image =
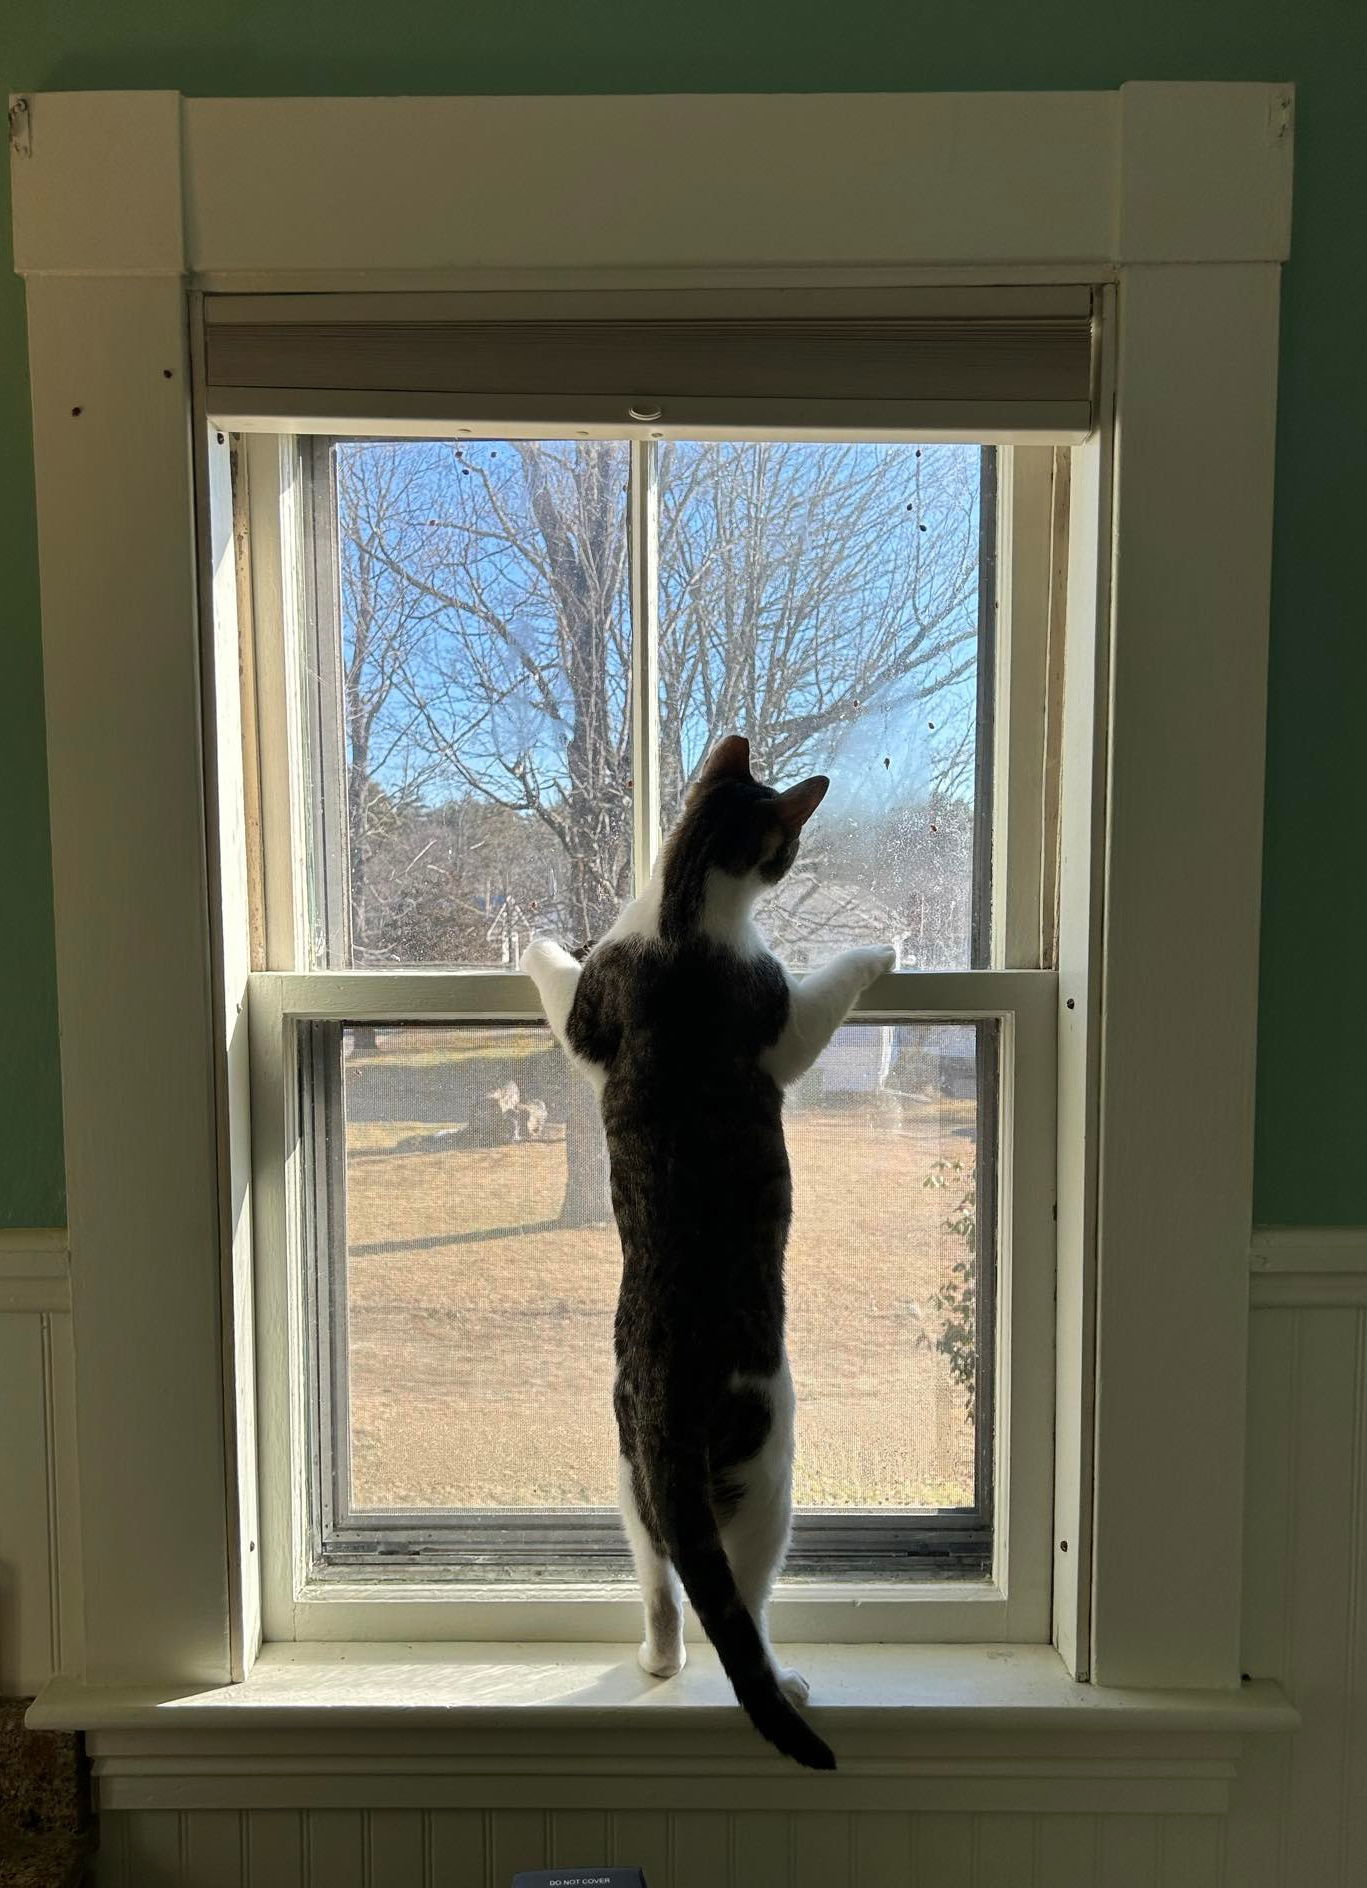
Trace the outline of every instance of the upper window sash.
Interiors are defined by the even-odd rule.
[[[336,507],[327,442],[316,435],[252,435],[238,441],[238,500],[249,564],[255,651],[248,734],[255,777],[261,781],[257,884],[262,905],[257,964],[277,970],[345,964],[350,956]],[[1058,803],[1045,790],[1057,782],[1068,454],[1039,445],[998,449],[996,490],[984,478],[979,577],[978,719],[991,735],[976,744],[973,955],[976,962],[1023,968],[1052,962]],[[654,442],[641,439],[630,444],[627,519],[633,632],[630,682],[634,888],[642,890],[660,845],[658,606],[658,494]]]

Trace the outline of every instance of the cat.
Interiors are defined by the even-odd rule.
[[[729,735],[707,757],[647,887],[581,962],[550,940],[536,939],[522,957],[555,1036],[598,1093],[610,1157],[612,1201],[624,1257],[615,1329],[621,1506],[645,1607],[641,1666],[664,1679],[684,1664],[681,1600],[686,1593],[750,1720],[779,1751],[814,1769],[834,1769],[835,1756],[797,1710],[809,1692],[802,1675],[779,1668],[768,1640],[765,1608],[790,1538],[794,1395],[784,1347],[783,1263],[791,1213],[791,1183],[782,1125],[782,1091],[811,1067],[864,988],[895,963],[892,949],[856,948],[798,981],[771,954],[751,919],[752,904],[792,868],[802,831],[830,784],[816,775],[781,793],[753,778],[746,739]]]

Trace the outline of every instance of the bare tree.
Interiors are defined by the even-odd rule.
[[[626,448],[618,442],[385,442],[338,449],[338,510],[344,590],[348,785],[354,930],[373,959],[498,961],[515,920],[583,944],[600,935],[630,891],[630,617],[627,591]],[[834,906],[874,884],[921,962],[961,927],[947,883],[963,871],[973,747],[972,679],[977,653],[978,494],[976,458],[960,449],[683,441],[661,448],[660,740],[664,814],[671,819],[704,752],[722,732],[747,732],[761,778],[861,771],[863,799],[845,818],[828,821],[785,896],[779,928],[790,947],[818,950]],[[572,1122],[567,1217],[602,1213],[597,1182],[576,1201],[584,1123]]]

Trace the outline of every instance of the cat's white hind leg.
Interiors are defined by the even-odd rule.
[[[779,1684],[793,1704],[805,1703],[810,1688],[801,1673],[779,1665],[769,1639],[767,1608],[772,1588],[786,1557],[791,1530],[791,1486],[794,1440],[794,1392],[786,1360],[779,1372],[765,1384],[771,1407],[771,1428],[763,1446],[741,1472],[742,1492],[739,1504],[722,1529],[722,1540],[739,1594],[761,1633]]]
[[[682,1585],[671,1562],[657,1551],[640,1515],[635,1498],[631,1466],[625,1457],[619,1457],[619,1493],[621,1510],[632,1553],[643,1602],[645,1634],[637,1656],[643,1669],[652,1676],[666,1679],[681,1670],[687,1658],[683,1640]]]

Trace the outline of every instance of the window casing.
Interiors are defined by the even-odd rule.
[[[552,1605],[375,1606],[339,1598],[321,1634],[287,1569],[261,1565],[261,1545],[290,1537],[269,1447],[257,1472],[254,1330],[268,1351],[278,1306],[263,1271],[256,1324],[247,1140],[278,1134],[274,1090],[246,1094],[250,912],[243,891],[255,786],[242,776],[227,449],[186,424],[204,417],[179,364],[200,290],[264,293],[507,287],[516,271],[572,290],[634,270],[667,285],[1089,281],[1119,309],[1113,378],[1102,377],[1096,439],[1075,454],[1068,582],[1071,674],[1062,739],[1059,1052],[1058,1423],[1054,1638],[1067,1671],[1114,1685],[1237,1685],[1252,1088],[1279,279],[1290,231],[1293,95],[1285,85],[1144,83],[1080,94],[624,100],[566,100],[199,100],[168,94],[46,94],[27,100],[36,135],[15,171],[15,256],[28,293],[75,1334],[85,1630],[71,1660],[93,1686],[156,1673],[194,1687],[249,1671],[262,1637],[353,1636],[558,1637],[567,1621]],[[488,171],[489,140],[530,151],[564,136],[558,217],[520,171]],[[711,160],[729,201],[764,203],[766,214],[718,219],[712,193],[676,161],[680,135]],[[841,1637],[839,1610],[778,1603],[774,1625],[786,1637]],[[861,1609],[868,1639],[906,1636],[903,1612],[872,1598]],[[986,1611],[936,1603],[948,1636],[981,1639]],[[605,1603],[586,1630],[627,1643],[638,1622]],[[642,179],[638,192],[602,197],[591,184],[610,162]],[[463,213],[410,181],[437,171],[453,179]],[[272,1388],[288,1380],[260,1371],[262,1434],[279,1432]],[[199,539],[212,591],[167,549]],[[828,187],[814,196],[793,185],[816,147]],[[268,1172],[258,1212],[269,1240],[275,1207]],[[365,190],[345,189],[356,151],[365,150]],[[1108,450],[1112,407],[1125,434],[1122,464]],[[1153,992],[1180,932],[1182,969]],[[149,1017],[171,1049],[149,1056]],[[1091,1394],[1100,1349],[1106,1395]]]
[[[391,1606],[421,1594],[433,1621],[463,1596],[555,1590],[582,1603],[630,1572],[614,1509],[358,1509],[350,1499],[341,1058],[344,1026],[538,1019],[531,986],[511,972],[395,968],[327,969],[350,960],[343,824],[338,553],[331,448],[316,435],[253,430],[237,438],[239,516],[246,520],[263,812],[258,876],[272,964],[253,978],[254,1086],[272,1090],[274,1132],[258,1135],[258,1264],[265,1298],[286,1314],[286,1345],[266,1339],[262,1370],[284,1371],[291,1383],[288,1424],[267,1425],[267,1448],[289,1493],[288,1549],[267,1531],[267,1565],[291,1588],[295,1632],[328,1602]],[[1016,803],[1009,833],[992,787],[1005,721],[1045,720],[1045,702],[1031,695],[1056,602],[1047,581],[1016,585],[1007,664],[993,661],[998,638],[997,572],[1031,561],[1016,546],[1016,519],[1052,519],[1067,451],[1046,444],[983,451],[978,609],[973,905],[969,949],[975,970],[895,973],[869,994],[857,1026],[971,1024],[977,1048],[979,1170],[974,1495],[970,1505],[941,1511],[799,1511],[785,1589],[806,1599],[920,1596],[913,1636],[1043,1636],[1046,1620],[1054,989],[1041,906],[1043,781],[1028,789],[1016,759]],[[631,440],[627,511],[635,634],[631,668],[633,882],[646,878],[659,841],[657,578],[658,444]],[[999,912],[1010,888],[1032,917],[1034,949],[1005,962]],[[1012,1350],[1033,1352],[1010,1402]],[[998,506],[999,467],[1014,510]]]

